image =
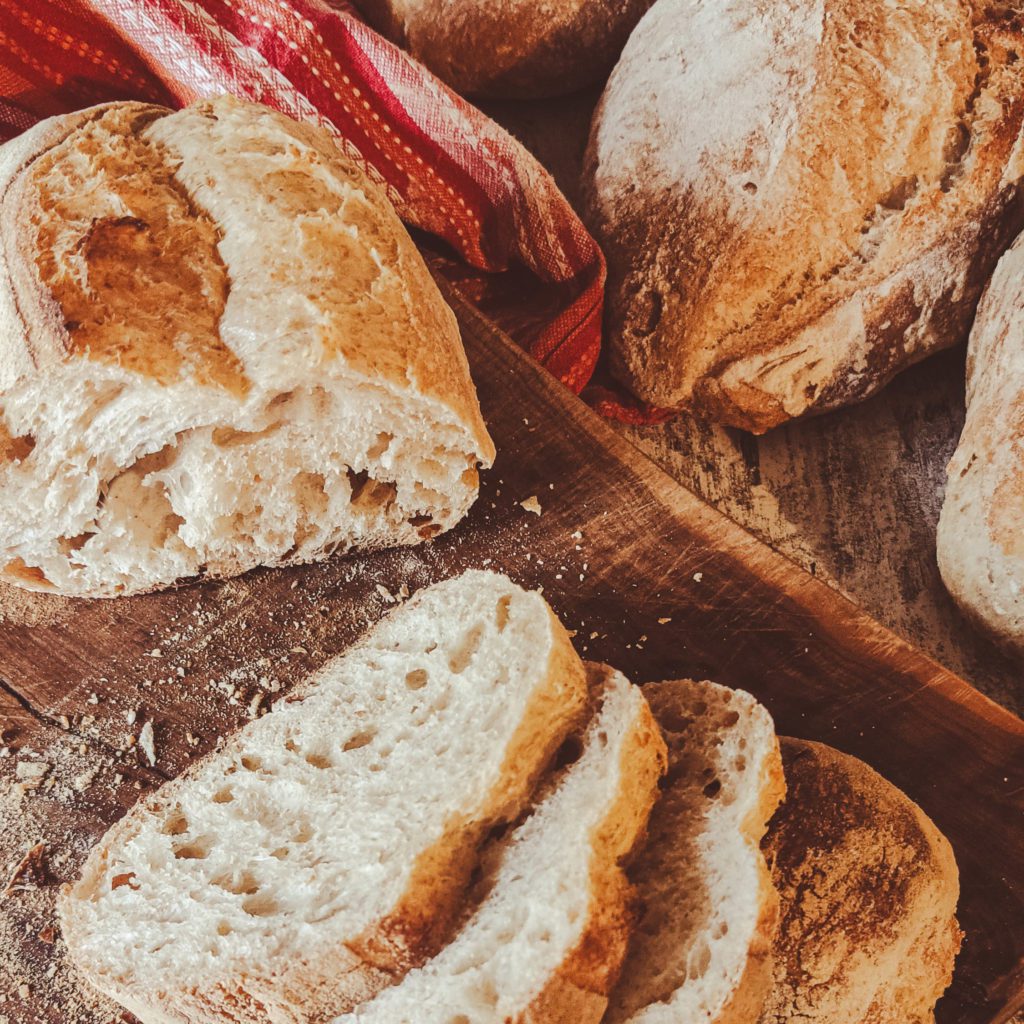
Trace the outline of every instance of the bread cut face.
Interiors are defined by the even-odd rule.
[[[1024,243],[1018,241],[1002,258],[980,304],[969,342],[966,420],[957,448],[947,468],[947,486],[937,531],[938,564],[947,589],[968,614],[1007,646],[1024,650]]]
[[[861,761],[819,743],[783,738],[781,744],[789,797],[773,821],[764,845],[781,899],[781,922],[775,947],[774,982],[760,1018],[761,1024],[787,1024],[795,1020],[812,1024],[877,1024],[898,1021],[902,1024],[933,1024],[935,1002],[950,983],[961,936],[955,916],[959,887],[957,867],[950,844],[917,805]]]
[[[317,560],[337,549],[416,543],[454,525],[477,496],[478,467],[493,460],[455,321],[383,191],[322,130],[255,105],[222,96],[176,112],[137,103],[116,103],[45,121],[0,150],[0,577],[27,588],[99,597],[150,590],[201,574],[224,577],[255,566]]]
[[[629,875],[636,884],[642,910],[606,1020],[611,1024],[694,1024],[741,1024],[755,1020],[771,983],[771,951],[778,919],[778,902],[759,843],[785,791],[779,748],[769,712],[748,694],[711,683],[683,680],[648,684],[642,688],[668,745],[669,769],[649,824],[649,838]]]
[[[544,97],[565,94],[600,81],[607,74],[637,22],[653,0],[560,0],[553,4],[545,0],[356,0],[356,4],[375,28],[399,44],[460,93],[505,99]]]
[[[313,1024],[347,1011],[434,954],[447,940],[481,845],[490,830],[516,819],[527,806],[540,774],[587,710],[586,671],[542,598],[490,573],[472,572],[421,592],[350,649],[191,769],[138,805],[107,834],[85,863],[80,880],[64,889],[59,907],[63,934],[74,961],[90,982],[143,1021]]]
[[[631,916],[631,893],[621,865],[642,834],[664,768],[665,746],[640,690],[607,666],[589,665],[592,715],[576,740],[579,756],[546,782],[529,817],[488,851],[479,888],[484,894],[453,940],[433,959],[336,1024],[598,1024],[625,951]]]
[[[658,0],[630,37],[593,120],[585,178],[588,218],[609,260],[609,340],[615,372],[644,399],[759,432],[799,415],[848,404],[879,390],[898,370],[966,336],[980,292],[1000,255],[1024,226],[1021,127],[1024,120],[1024,66],[1018,59],[1024,37],[1019,6],[981,1],[761,0]]]

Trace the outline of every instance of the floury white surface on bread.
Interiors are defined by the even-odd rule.
[[[946,492],[937,530],[937,560],[946,587],[964,609],[1003,642],[1019,650],[1024,648],[1024,237],[1002,258],[981,302],[971,334],[968,353],[966,421],[957,448],[948,466]]]
[[[135,103],[112,104],[44,121],[0,151],[0,577],[27,588],[98,597],[151,590],[200,574],[225,577],[255,566],[318,560],[335,550],[417,543],[456,524],[477,496],[479,465],[490,465],[495,451],[483,425],[456,322],[386,196],[321,130],[258,106],[224,97],[177,111]]]
[[[365,1001],[445,946],[482,844],[491,830],[514,821],[528,806],[539,776],[584,715],[588,698],[586,674],[565,633],[541,597],[490,573],[472,572],[421,592],[377,626],[360,644],[332,662],[215,752],[129,812],[92,852],[77,883],[65,888],[59,905],[63,935],[75,963],[92,984],[127,1007],[145,1024],[169,1021],[244,1024],[312,1024],[329,1020]]]
[[[633,31],[594,116],[585,171],[588,219],[609,260],[608,333],[613,370],[644,399],[759,432],[806,413],[834,408],[871,395],[907,365],[965,338],[981,291],[1000,255],[1024,226],[1024,63],[1024,18],[1019,5],[979,0],[658,0]]]
[[[624,955],[630,923],[631,890],[621,866],[642,834],[664,769],[665,747],[642,693],[619,673],[604,666],[589,665],[593,713],[581,735],[579,756],[546,782],[528,819],[488,851],[479,890],[484,894],[456,936],[435,958],[352,1014],[337,1019],[336,1024],[598,1024]]]
[[[669,770],[651,818],[648,840],[630,872],[642,908],[619,985],[613,994],[606,1021],[610,1024],[743,1024],[755,1021],[772,983],[771,951],[778,919],[778,902],[759,843],[785,791],[779,748],[770,714],[749,694],[710,683],[681,680],[644,685],[643,690],[668,745]]]
[[[950,983],[962,936],[955,915],[959,889],[957,866],[949,843],[917,805],[863,762],[820,743],[784,738],[781,742],[789,797],[773,821],[764,846],[781,899],[781,922],[775,947],[773,985],[760,1017],[760,1024],[890,1024],[933,1024],[935,1004]]]

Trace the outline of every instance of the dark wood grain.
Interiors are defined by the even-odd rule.
[[[455,531],[420,549],[335,559],[318,566],[252,573],[238,580],[114,602],[54,602],[13,612],[0,625],[0,725],[10,752],[0,763],[5,779],[38,750],[62,782],[24,794],[17,819],[1,820],[0,860],[12,865],[30,842],[46,841],[57,878],[70,878],[91,841],[146,788],[173,774],[380,617],[403,585],[411,590],[471,566],[490,565],[528,586],[541,586],[585,656],[611,662],[638,681],[684,676],[706,677],[751,690],[769,707],[781,732],[828,742],[867,761],[916,799],[954,843],[962,877],[961,921],[967,935],[953,988],[940,1007],[942,1024],[978,1024],[1005,1020],[1024,1000],[1024,724],[872,620],[828,586],[808,575],[681,487],[520,354],[504,337],[456,301],[481,401],[500,453],[472,513]],[[0,901],[0,918],[11,954],[0,965],[0,992],[15,993],[20,976],[32,979],[31,995],[0,1004],[10,1022],[106,1022],[117,1018],[109,1004],[76,1004],[73,1018],[66,1008],[75,984],[60,961],[60,944],[40,940],[52,914],[52,888],[41,892],[16,893]],[[128,741],[146,720],[153,723],[158,758],[154,768]],[[65,782],[83,764],[98,767],[96,778],[81,791]],[[533,495],[543,508],[539,517],[519,504]]]

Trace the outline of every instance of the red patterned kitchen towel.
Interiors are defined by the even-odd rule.
[[[404,220],[446,242],[470,267],[495,272],[520,264],[548,287],[544,299],[525,293],[525,304],[544,309],[543,317],[526,317],[517,340],[573,391],[580,392],[590,379],[599,356],[605,270],[601,252],[546,171],[516,140],[404,53],[363,24],[341,0],[0,0],[0,138],[11,138],[43,117],[112,99],[136,98],[177,106],[202,96],[226,92],[264,103],[294,117],[322,124],[382,182]]]

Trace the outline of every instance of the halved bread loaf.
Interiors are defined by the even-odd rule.
[[[1024,62],[1024,16],[1019,5],[990,0],[919,0],[879,3],[874,0],[658,0],[633,31],[594,116],[587,165],[589,219],[609,261],[609,338],[614,369],[642,398],[759,432],[806,413],[834,408],[871,395],[901,369],[965,337],[982,289],[1001,253],[1024,227]]]
[[[937,530],[937,560],[945,586],[963,609],[1001,641],[1019,651],[1024,649],[1024,235],[1002,258],[980,304],[970,337],[967,370],[966,419],[958,446],[947,468],[947,486]]]
[[[382,189],[319,128],[226,96],[179,110],[118,102],[45,121],[0,150],[0,578],[31,588],[92,597],[151,590],[199,574],[226,576],[260,565],[315,560],[337,549],[416,543],[454,525],[476,497],[479,464],[489,465],[495,454],[480,414],[455,320]]]
[[[789,798],[774,819],[764,845],[781,901],[781,922],[775,946],[773,986],[760,1017],[761,1024],[788,1024],[795,1020],[812,1024],[933,1024],[935,1003],[949,984],[962,937],[955,916],[959,888],[958,871],[950,844],[918,806],[864,763],[820,743],[783,738],[782,749]]]
[[[785,790],[778,744],[770,714],[750,694],[709,683],[683,680],[648,684],[642,688],[668,744],[669,771],[649,824],[649,839],[630,872],[642,904],[641,914],[606,1021],[642,1024],[737,1024],[754,1021],[771,984],[771,951],[778,919],[778,900],[758,844]]]
[[[487,831],[518,818],[556,750],[585,713],[587,689],[584,667],[542,598],[490,573],[472,572],[419,593],[366,637],[214,753],[132,810],[89,856],[79,881],[63,891],[60,912],[64,937],[75,962],[94,985],[123,1004],[145,1024],[168,1021],[294,1024],[321,1022],[354,1007],[438,951],[447,939]]]
[[[640,690],[611,668],[591,664],[592,717],[581,734],[579,757],[545,783],[536,805],[525,821],[490,850],[480,885],[485,895],[456,936],[435,958],[336,1024],[598,1024],[627,947],[631,890],[621,866],[644,829],[664,766],[665,746]]]

